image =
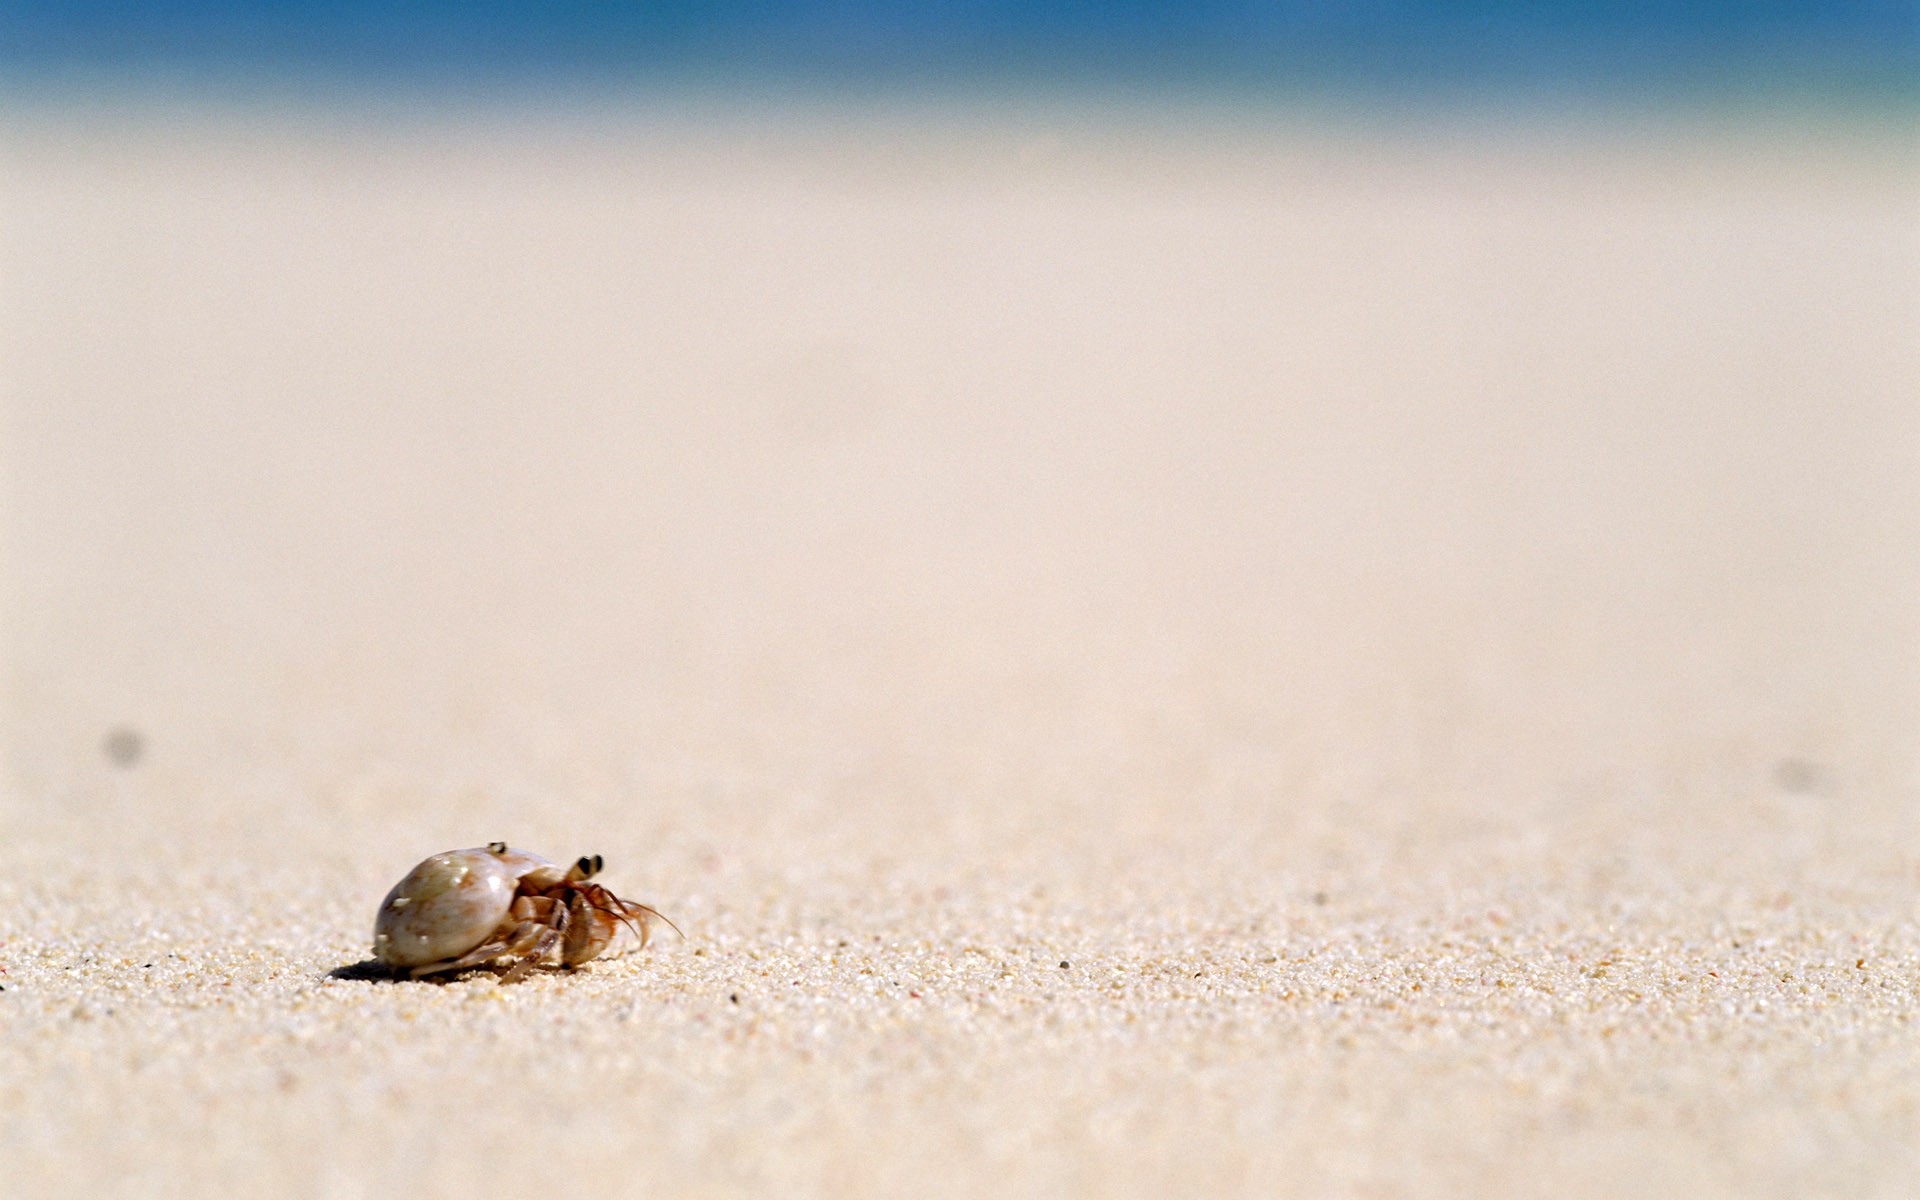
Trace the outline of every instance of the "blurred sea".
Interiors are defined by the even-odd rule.
[[[344,88],[357,92],[461,89],[531,93],[557,87],[907,90],[1140,85],[1287,96],[1368,93],[1422,98],[1511,92],[1588,97],[1736,98],[1787,93],[1830,96],[1844,103],[1909,103],[1920,90],[1920,7],[1911,0],[1711,0],[1526,3],[1515,0],[1206,0],[1175,5],[1106,0],[1031,0],[1022,4],[789,0],[639,4],[483,0],[397,4],[365,0],[264,4],[219,0],[131,5],[100,0],[0,0],[0,77],[12,94],[153,85],[197,91]]]

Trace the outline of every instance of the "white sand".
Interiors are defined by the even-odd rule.
[[[1,666],[0,1189],[10,1196],[826,1195],[1911,1196],[1920,1164],[1920,165],[1895,137],[1808,131],[1364,134],[1006,113],[990,121],[473,123],[17,118],[0,133]],[[602,852],[611,885],[672,915],[688,938],[525,983],[392,984],[359,977],[375,903],[417,858],[498,837],[560,857]],[[116,767],[103,747],[122,727],[139,735],[139,761]]]

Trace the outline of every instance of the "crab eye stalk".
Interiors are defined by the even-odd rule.
[[[504,854],[508,849],[507,843],[501,841],[489,842],[486,848],[490,853],[497,854]]]

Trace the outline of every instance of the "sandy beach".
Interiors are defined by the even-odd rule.
[[[674,112],[386,119],[354,113],[14,115],[0,132],[0,1088],[0,1189],[10,1196],[841,1196],[1911,1197],[1920,1168],[1920,164],[1910,138],[1838,126],[1369,127],[1044,109],[868,118]],[[422,856],[498,838],[561,859],[601,853],[609,885],[668,914],[685,934],[505,988],[488,974],[397,984],[365,967],[379,898]]]

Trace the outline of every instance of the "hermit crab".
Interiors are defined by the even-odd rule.
[[[516,959],[501,980],[515,983],[552,956],[569,969],[601,954],[623,925],[635,932],[644,947],[652,920],[673,924],[648,905],[622,899],[605,887],[588,881],[603,868],[600,855],[583,856],[566,868],[537,855],[495,841],[484,847],[443,852],[421,861],[387,894],[375,918],[373,950],[375,958],[396,972],[413,978],[492,964],[504,958]]]

